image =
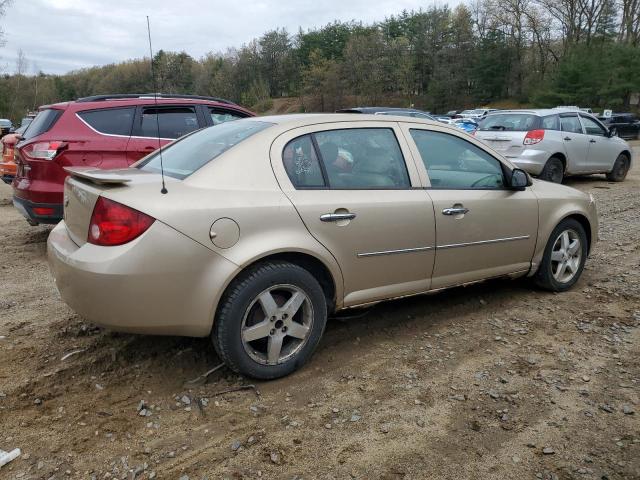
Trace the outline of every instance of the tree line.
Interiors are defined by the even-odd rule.
[[[185,52],[158,51],[153,59],[157,90],[164,93],[198,94],[224,97],[260,111],[269,109],[274,98],[299,96],[303,111],[330,111],[355,104],[409,106],[438,111],[488,104],[552,106],[563,104],[628,110],[640,89],[640,0],[474,0],[452,9],[445,5],[417,11],[404,11],[374,24],[336,21],[325,26],[292,34],[284,29],[275,29],[239,48],[231,48],[196,59]],[[16,118],[39,105],[96,94],[150,92],[154,90],[149,59],[136,59],[104,66],[87,68],[61,75],[46,74],[28,75],[28,58],[20,51],[13,73],[0,76],[0,117]]]

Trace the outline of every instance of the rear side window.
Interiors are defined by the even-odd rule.
[[[91,127],[95,130],[101,133],[106,134],[128,136],[130,135],[135,111],[135,108],[114,108],[108,109],[79,112],[78,116],[83,120]]]
[[[23,136],[26,141],[42,134],[51,129],[63,113],[61,110],[53,109],[46,109],[40,111],[29,125]]]
[[[194,107],[144,107],[142,113],[140,135],[144,137],[158,137],[170,139],[178,138],[199,128],[196,112]]]
[[[253,135],[267,128],[273,124],[265,122],[253,121],[245,121],[241,122],[228,122],[215,127],[206,128],[173,143],[162,149],[162,158],[158,151],[136,166],[141,169],[156,172],[161,172],[161,157],[165,174],[179,179],[183,179],[219,156],[234,146],[242,142]]]
[[[568,116],[561,116],[561,125],[562,131],[573,133],[583,133],[581,124],[577,116],[578,115],[570,115]]]
[[[491,114],[481,121],[479,130],[484,131],[528,131],[538,128],[538,117],[530,114],[510,113],[506,114]]]
[[[547,116],[542,118],[541,127],[542,129],[547,130],[560,130],[560,126],[559,119],[557,115],[550,115],[552,116]]]

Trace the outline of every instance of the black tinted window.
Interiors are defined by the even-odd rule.
[[[511,113],[507,113],[503,114],[492,114],[488,116],[480,122],[480,130],[485,131],[529,131],[537,128],[538,118],[537,116],[529,114]]]
[[[140,135],[146,137],[158,137],[172,139],[178,138],[199,128],[196,112],[194,107],[148,107],[143,109],[142,115]]]
[[[297,138],[289,142],[286,146],[283,152],[283,160],[285,168],[289,177],[296,188],[301,187],[324,187],[325,183],[323,175],[310,135],[306,135]]]
[[[265,122],[251,121],[244,122],[228,122],[215,127],[206,128],[177,141],[162,149],[162,157],[159,151],[146,158],[143,162],[137,165],[139,169],[160,172],[162,159],[162,165],[165,174],[179,179],[183,179],[236,145],[273,124]]]
[[[47,109],[39,112],[32,122],[29,125],[27,129],[24,133],[23,138],[26,140],[33,138],[49,130],[56,122],[62,113],[62,111],[54,109]]]
[[[79,112],[78,116],[94,129],[100,133],[116,135],[122,135],[129,136],[131,131],[135,108],[115,108],[109,109]]]
[[[325,170],[330,188],[343,189],[399,189],[410,188],[410,183],[403,156],[393,130],[388,128],[358,128],[325,131],[314,134]]]

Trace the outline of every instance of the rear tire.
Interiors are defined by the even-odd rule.
[[[231,370],[244,375],[263,380],[275,379],[292,373],[309,360],[319,343],[327,321],[327,302],[321,286],[312,274],[300,266],[281,261],[258,264],[243,273],[231,283],[221,300],[212,333],[213,345],[220,357]]]
[[[564,176],[564,165],[561,159],[557,157],[551,157],[546,163],[539,177],[540,179],[555,183],[562,183]]]
[[[583,226],[576,220],[570,218],[564,220],[558,224],[549,237],[540,266],[534,278],[534,282],[541,288],[555,292],[562,292],[568,290],[577,282],[583,270],[588,253],[588,240]]]
[[[617,158],[611,171],[612,172],[607,173],[606,177],[608,181],[616,182],[620,182],[624,181],[626,177],[629,170],[630,165],[629,158],[624,154],[620,154]]]

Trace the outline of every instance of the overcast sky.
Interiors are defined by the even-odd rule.
[[[238,47],[268,30],[283,26],[295,34],[300,26],[304,29],[322,26],[336,19],[343,21],[355,19],[369,23],[403,11],[428,7],[435,4],[457,4],[461,0],[279,0],[154,0],[15,0],[2,22],[6,35],[6,45],[0,49],[0,60],[10,73],[15,70],[15,59],[20,48],[24,51],[29,62],[29,75],[39,70],[48,73],[63,73],[80,68],[117,62],[148,55],[146,15],[150,16],[154,52],[160,49],[186,52],[197,58],[210,51],[223,51],[228,47]]]

